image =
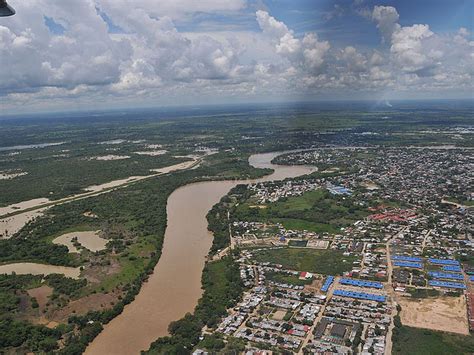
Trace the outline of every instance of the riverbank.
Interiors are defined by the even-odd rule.
[[[167,206],[167,225],[161,257],[152,274],[132,303],[126,306],[121,314],[112,320],[89,346],[85,354],[102,354],[106,353],[123,354],[137,354],[142,350],[146,350],[154,339],[168,334],[168,327],[171,322],[180,319],[188,312],[193,312],[202,293],[201,277],[205,261],[212,243],[212,236],[209,231],[206,217],[207,213],[236,184],[285,179],[311,173],[315,169],[302,166],[281,166],[272,164],[271,160],[282,152],[251,155],[249,162],[254,168],[273,169],[273,173],[260,179],[252,180],[210,181],[189,184],[177,189],[169,196]]]
[[[44,198],[36,199],[13,204],[5,207],[0,207],[0,239],[6,239],[11,237],[20,230],[29,222],[43,215],[46,210],[54,206],[75,201],[81,199],[87,198],[110,192],[118,188],[123,188],[135,183],[148,179],[169,174],[178,171],[192,169],[197,167],[201,164],[203,157],[194,157],[193,160],[154,170],[154,174],[139,176],[133,176],[125,179],[121,179],[98,185],[93,185],[85,188],[85,192],[54,201]]]

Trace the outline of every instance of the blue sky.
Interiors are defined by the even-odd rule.
[[[231,103],[269,101],[371,99],[376,100],[414,98],[473,98],[474,55],[473,26],[474,1],[468,0],[232,0],[158,0],[9,0],[18,12],[14,17],[0,20],[0,53],[3,68],[0,74],[0,112],[57,109],[70,106],[100,108],[123,106],[151,106],[205,103]]]
[[[227,15],[199,14],[182,23],[178,22],[177,27],[186,31],[200,29],[204,22],[212,22],[215,30],[231,26],[245,30],[260,31],[258,24],[254,21],[255,9],[265,9],[275,17],[286,24],[301,36],[306,32],[319,32],[322,38],[338,40],[342,43],[376,46],[380,43],[380,35],[370,20],[357,13],[360,9],[373,9],[375,5],[395,6],[400,14],[400,25],[406,26],[416,23],[427,23],[435,32],[456,32],[461,26],[472,30],[474,19],[474,5],[472,0],[366,0],[358,3],[353,0],[265,0],[267,1],[250,2],[247,9],[237,16],[233,15]]]

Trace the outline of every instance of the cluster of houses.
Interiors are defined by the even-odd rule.
[[[261,183],[253,184],[249,185],[249,189],[255,192],[256,201],[261,204],[275,202],[283,198],[299,196],[306,192],[316,190],[322,186],[314,180],[305,179],[303,180],[297,180],[293,181],[291,180],[283,182]]]
[[[464,261],[474,257],[473,220],[471,207],[452,201],[447,197],[454,196],[457,201],[471,201],[473,184],[472,163],[465,149],[370,148],[338,149],[326,148],[291,154],[279,158],[278,163],[304,164],[316,165],[328,173],[327,177],[299,179],[282,183],[261,183],[250,186],[259,203],[271,203],[285,197],[298,196],[308,191],[324,187],[334,194],[349,195],[361,206],[367,207],[368,216],[335,233],[316,233],[307,231],[287,230],[280,224],[271,225],[252,221],[234,221],[232,227],[232,237],[241,247],[239,261],[242,281],[248,289],[240,303],[222,321],[217,331],[246,340],[251,348],[279,348],[295,352],[352,354],[356,351],[362,354],[382,354],[386,351],[387,339],[394,314],[394,299],[388,288],[399,294],[409,295],[408,290],[435,289],[441,292],[460,292],[466,296],[471,330],[474,330],[474,267]],[[255,256],[260,252],[284,247],[310,248],[334,250],[352,257],[352,269],[341,276],[330,277],[309,273],[305,270],[290,270],[268,262],[257,262]],[[250,250],[245,248],[245,240],[259,240]],[[305,283],[283,282],[291,278],[309,281]],[[285,276],[276,279],[275,274]]]
[[[257,252],[272,249],[280,249],[281,247],[242,250],[239,258],[241,277],[248,288],[242,299],[219,324],[217,331],[227,336],[232,336],[243,339],[256,346],[285,349],[295,352],[302,350],[317,353],[327,351],[350,354],[358,347],[360,352],[372,353],[383,353],[386,333],[391,320],[392,309],[382,283],[375,281],[366,281],[345,277],[329,277],[299,270],[290,270],[268,262],[257,262],[254,257]],[[288,282],[277,282],[273,276],[276,274],[299,280],[309,281],[305,285]]]

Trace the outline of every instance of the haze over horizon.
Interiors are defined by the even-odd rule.
[[[101,109],[136,107],[295,101],[342,100],[354,99],[380,101],[402,99],[474,99],[474,44],[472,30],[474,3],[466,0],[446,1],[400,1],[379,0],[295,1],[211,0],[203,1],[179,0],[150,1],[108,0],[60,1],[38,0],[10,0],[17,13],[14,17],[0,19],[0,114],[42,111]]]

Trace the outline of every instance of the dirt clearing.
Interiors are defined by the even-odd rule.
[[[402,307],[401,315],[401,320],[404,325],[416,327],[451,332],[467,335],[469,334],[467,319],[466,303],[464,295],[457,297],[444,297],[417,299],[412,299],[405,297],[400,297],[397,301]]]

